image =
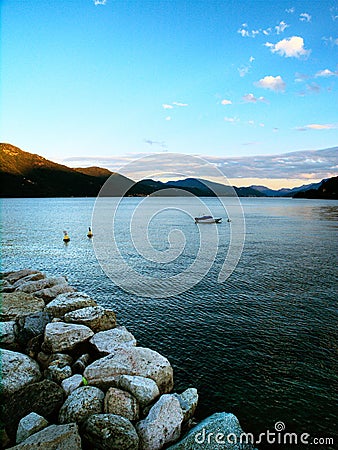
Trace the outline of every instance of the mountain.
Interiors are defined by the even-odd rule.
[[[269,197],[291,197],[296,193],[300,191],[306,191],[311,189],[315,189],[319,188],[322,182],[321,180],[321,182],[309,184],[310,185],[303,185],[298,187],[292,188],[282,188],[278,190],[274,190],[266,187],[265,186],[255,185],[249,186],[252,188],[264,194]]]
[[[100,168],[78,169],[72,169],[66,166],[52,162],[38,155],[26,152],[10,144],[1,143],[0,146],[0,166],[1,184],[0,197],[46,197],[97,196],[102,186],[109,175],[105,169],[95,170]],[[115,183],[118,185],[123,184],[128,179],[117,174],[115,174],[120,183]],[[129,179],[130,184],[134,183]]]
[[[294,194],[292,198],[297,198],[320,199],[334,199],[338,200],[338,177],[332,177],[321,182],[319,187],[315,189],[311,189],[300,191]]]

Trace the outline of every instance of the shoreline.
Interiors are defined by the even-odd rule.
[[[2,448],[30,449],[41,443],[51,449],[56,440],[71,448],[89,448],[94,445],[103,448],[157,450],[169,447],[173,450],[202,448],[196,436],[202,437],[201,430],[218,430],[226,436],[233,433],[239,437],[243,432],[236,417],[230,413],[216,413],[197,424],[194,418],[198,400],[197,390],[191,387],[180,393],[173,393],[174,383],[173,370],[169,361],[156,351],[138,346],[135,337],[123,326],[117,324],[114,311],[101,307],[92,298],[69,285],[65,277],[47,277],[37,270],[23,270],[1,274],[3,292],[1,314],[2,409],[3,419],[1,438]],[[254,447],[250,444],[240,447],[248,450]],[[211,442],[205,448],[214,448]],[[238,448],[236,444],[230,448]]]

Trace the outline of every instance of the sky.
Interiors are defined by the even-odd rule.
[[[150,153],[172,153],[198,155],[218,165],[235,184],[264,184],[272,187],[295,186],[337,174],[338,118],[338,6],[336,1],[326,0],[281,1],[255,0],[176,1],[74,0],[1,0],[1,141],[10,143],[22,149],[71,166],[100,165],[117,171],[120,164]]]

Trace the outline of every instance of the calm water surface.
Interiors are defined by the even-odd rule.
[[[217,275],[227,250],[228,223],[219,224],[219,232],[224,239],[212,269],[202,281],[188,292],[168,299],[150,299],[128,294],[112,283],[99,266],[93,250],[93,242],[86,238],[87,227],[90,223],[94,199],[7,199],[2,201],[3,246],[2,271],[15,270],[27,267],[41,270],[50,275],[66,275],[73,286],[93,296],[99,304],[111,307],[117,312],[119,322],[127,326],[135,335],[140,345],[151,347],[168,357],[174,367],[176,390],[196,386],[200,394],[198,417],[204,417],[218,411],[232,412],[237,415],[244,429],[255,433],[272,430],[276,421],[284,421],[288,432],[307,432],[313,436],[333,436],[336,428],[335,417],[337,401],[337,311],[336,307],[338,202],[294,199],[241,199],[245,215],[246,227],[245,245],[240,262],[230,278],[223,284],[217,283]],[[162,271],[167,275],[180,269],[195,257],[198,246],[197,227],[189,218],[176,211],[169,210],[150,227],[150,239],[159,250],[166,249],[168,232],[173,227],[182,229],[188,243],[181,258],[166,267],[146,263],[133,254],[127,232],[130,214],[141,199],[125,199],[120,219],[121,251],[140,272]],[[203,199],[215,215],[221,212],[216,199]],[[72,238],[68,246],[62,243],[62,232],[66,228]],[[188,199],[177,199],[183,208]],[[163,204],[166,199],[153,199]]]

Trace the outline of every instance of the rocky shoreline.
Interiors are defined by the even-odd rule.
[[[198,401],[198,391],[192,387],[181,393],[173,393],[174,382],[173,371],[169,361],[154,350],[137,346],[136,338],[123,326],[117,326],[114,312],[100,306],[85,293],[79,292],[69,285],[65,277],[49,277],[37,270],[25,269],[1,274],[2,302],[0,310],[1,416],[0,431],[2,448],[23,449],[64,449],[159,450],[163,448],[174,450],[221,449],[235,449],[248,450],[253,448],[251,444],[238,443],[242,430],[236,417],[230,413],[217,413],[196,425],[194,414]],[[232,435],[229,443],[224,437]]]

